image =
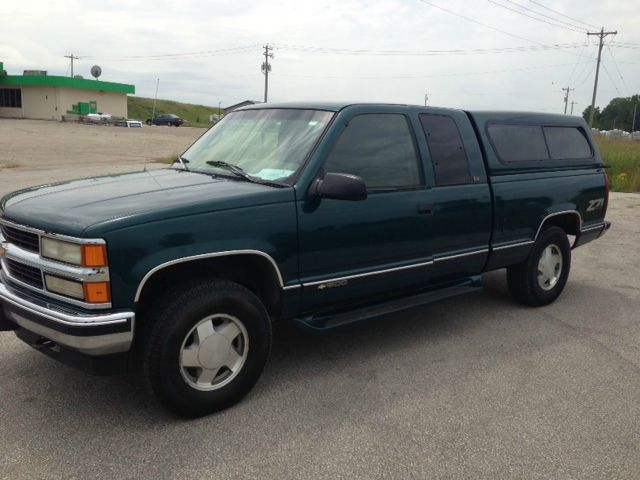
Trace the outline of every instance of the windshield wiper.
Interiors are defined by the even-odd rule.
[[[251,182],[256,183],[256,180],[248,174],[240,167],[236,165],[223,161],[206,161],[206,165],[207,164],[215,167],[227,169],[238,176],[243,178]]]
[[[187,165],[190,161],[187,159],[181,156],[179,156],[178,155],[177,160],[182,166],[185,171],[190,171],[190,170]]]
[[[245,172],[240,166],[236,165],[223,161],[206,161],[206,164],[215,167],[226,169],[237,175],[239,177],[249,182],[259,184],[271,186],[281,188],[286,187],[286,185],[275,182],[266,181],[259,178],[254,177]]]

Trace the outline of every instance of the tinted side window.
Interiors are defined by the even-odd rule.
[[[488,126],[488,133],[496,151],[501,160],[505,162],[521,162],[549,160],[549,158],[542,129],[542,126],[524,125],[502,125],[494,124]]]
[[[454,121],[451,117],[441,115],[421,114],[420,119],[426,137],[434,168],[437,185],[452,185],[470,183],[471,179],[467,157],[460,134]]]
[[[578,127],[544,127],[544,131],[546,138],[551,158],[555,160],[564,159],[583,159],[592,157],[592,150],[583,132]]]
[[[353,174],[362,177],[369,189],[412,187],[420,185],[421,181],[419,166],[413,139],[405,116],[400,114],[363,114],[353,118],[341,135],[329,156],[323,168],[328,172]]]

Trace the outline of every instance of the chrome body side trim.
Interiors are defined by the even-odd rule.
[[[493,251],[498,251],[513,248],[525,246],[533,244],[534,242],[533,240],[530,240],[526,241],[522,241],[514,243],[506,244],[502,244],[494,245],[492,248]]]
[[[575,214],[578,218],[578,230],[582,230],[582,218],[579,212],[575,210],[566,210],[564,211],[556,212],[548,215],[542,220],[537,230],[534,240],[535,241],[538,237],[541,230],[547,220],[552,217],[565,214]]]
[[[581,233],[585,233],[593,230],[602,229],[605,227],[607,222],[603,222],[601,223],[584,228],[581,228]]]
[[[218,257],[244,255],[256,255],[268,260],[271,264],[277,276],[280,287],[285,289],[282,275],[276,262],[271,256],[264,252],[257,250],[245,249],[247,250],[234,250],[202,254],[185,257],[180,258],[165,262],[153,268],[145,274],[138,286],[134,300],[137,304],[144,286],[149,279],[160,270],[173,265],[194,261]]]
[[[404,270],[422,267],[433,265],[434,260],[399,267],[395,267],[358,274],[326,279],[322,280],[305,283],[303,283],[303,287],[308,287],[320,285],[325,283],[346,281],[358,278],[383,274]]]
[[[444,256],[435,258],[434,261],[436,263],[444,261],[452,260],[469,256],[484,254],[489,252],[488,247],[483,249],[479,250],[457,254]]]
[[[285,291],[294,290],[302,287],[302,285],[300,284],[296,284],[294,285],[290,285],[282,287],[283,290]]]
[[[305,283],[301,286],[307,287],[319,285],[327,283],[346,281],[353,279],[389,273],[432,265],[432,264],[456,259],[474,255],[484,254],[488,252],[488,248],[458,254],[450,255],[434,258],[434,260],[398,267],[394,267],[370,272],[326,279],[322,280]]]

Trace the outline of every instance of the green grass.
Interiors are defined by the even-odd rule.
[[[185,120],[185,126],[206,127],[213,125],[208,121],[209,115],[218,113],[218,108],[205,106],[158,99],[156,105],[155,115],[164,114],[173,114],[177,115]],[[130,96],[128,98],[128,118],[140,120],[144,122],[152,116],[154,99],[149,98]]]
[[[640,141],[634,141],[596,136],[595,139],[603,159],[604,163],[611,166],[611,168],[608,173],[613,191],[624,192],[640,192]]]

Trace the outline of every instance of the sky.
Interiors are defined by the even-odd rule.
[[[575,102],[573,114],[579,114],[591,103],[598,39],[585,33],[601,28],[619,33],[606,37],[596,105],[604,107],[612,98],[640,93],[640,11],[636,0],[334,0],[295,1],[231,0],[206,1],[152,0],[102,1],[84,0],[26,0],[4,4],[0,43],[0,58],[9,74],[20,75],[24,69],[48,70],[49,75],[70,75],[70,63],[64,56],[72,53],[80,57],[74,64],[74,73],[90,79],[90,67],[101,65],[101,80],[135,84],[137,96],[154,97],[158,78],[158,98],[223,107],[248,99],[263,100],[265,78],[261,72],[264,44],[273,45],[272,71],[269,77],[269,101],[355,101],[423,104],[428,94],[428,105],[469,109],[505,109],[563,113],[565,88],[570,87],[569,102]]]

